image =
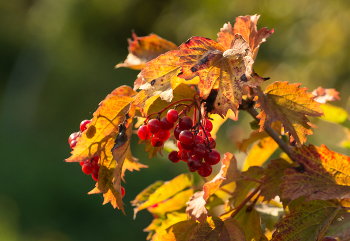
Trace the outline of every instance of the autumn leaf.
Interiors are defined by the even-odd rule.
[[[197,192],[193,195],[187,204],[187,208],[186,211],[190,219],[202,221],[207,218],[208,212],[205,206],[207,199],[218,190],[225,185],[230,183],[240,178],[240,173],[237,168],[237,162],[234,156],[230,153],[226,153],[222,160],[222,164],[220,172],[209,182],[205,183],[203,187],[203,191]]]
[[[263,232],[260,227],[260,218],[258,212],[254,209],[250,209],[252,210],[248,211],[249,206],[246,205],[246,206],[241,209],[236,215],[234,219],[238,221],[238,222],[244,231],[245,229],[245,234],[246,240],[251,241],[266,241],[268,240],[265,236]]]
[[[288,84],[288,82],[275,82],[267,87],[264,93],[258,89],[257,93],[258,95],[257,103],[255,108],[260,108],[261,111],[257,117],[260,119],[260,131],[263,131],[266,126],[270,126],[274,121],[280,121],[285,129],[291,136],[291,141],[295,140],[299,144],[306,142],[306,136],[312,134],[311,127],[313,126],[305,115],[318,117],[324,114],[318,102],[314,101],[315,96],[306,92],[307,88],[299,88],[300,84]]]
[[[271,161],[264,170],[264,177],[260,180],[262,181],[261,194],[264,198],[263,202],[264,201],[268,202],[273,199],[277,196],[281,196],[280,190],[279,186],[281,182],[281,178],[282,178],[284,174],[284,170],[291,166],[288,162],[281,158],[279,158]]]
[[[316,147],[312,145],[308,146],[303,146],[295,149],[293,155],[294,159],[301,165],[301,169],[295,168],[287,168],[284,172],[284,176],[281,178],[282,182],[280,186],[282,195],[282,199],[293,200],[304,195],[307,201],[319,199],[324,200],[339,198],[350,194],[350,158],[335,152],[329,150],[326,146]]]
[[[327,236],[331,236],[339,238],[341,240],[345,240],[350,238],[350,213],[345,211],[339,211],[339,212],[335,217],[331,223],[325,234]]]
[[[231,119],[237,121],[238,119],[238,115],[235,114],[231,111],[233,110],[229,110],[226,115],[225,118],[223,118],[219,115],[215,114],[210,115],[211,121],[213,125],[213,128],[211,132],[210,132],[212,137],[215,139],[216,139],[216,134],[221,126],[223,124],[229,119]]]
[[[317,97],[314,100],[317,102],[324,104],[328,101],[338,101],[340,100],[339,93],[338,91],[335,91],[335,89],[325,89],[320,86],[311,93]]]
[[[125,175],[125,171],[128,170],[131,172],[134,170],[135,170],[139,171],[141,167],[142,168],[148,168],[148,166],[143,164],[139,162],[137,158],[133,157],[131,153],[130,148],[127,151],[124,163],[122,167],[122,175],[121,177],[125,183],[124,177]]]
[[[232,198],[234,207],[238,206],[246,197],[251,190],[259,185],[259,183],[248,179],[242,179],[242,178],[236,181],[236,188],[233,193]],[[241,177],[246,177],[257,180],[260,180],[264,173],[264,169],[262,167],[256,166],[250,166],[248,170],[242,173]]]
[[[159,203],[166,200],[185,189],[186,188],[191,187],[193,183],[193,176],[190,172],[189,174],[182,174],[167,182],[163,184],[159,187],[152,193],[148,196],[148,199],[143,202],[135,201],[130,202],[134,205],[132,206],[137,206],[134,210],[134,219],[136,216],[137,212],[143,209],[147,208],[151,206]]]
[[[320,200],[315,200],[301,204],[298,208],[288,215],[281,221],[277,225],[277,229],[273,235],[272,241],[286,240],[290,241],[309,240],[320,240],[324,235],[328,227],[334,218],[337,214],[340,208],[334,204],[326,201]]]
[[[122,67],[126,67],[134,69],[139,70],[144,67],[146,63],[162,54],[167,52],[171,50],[175,50],[178,49],[175,44],[160,37],[154,34],[150,34],[149,36],[143,37],[139,37],[134,33],[132,33],[134,40],[128,39],[129,47],[128,46],[129,54],[126,59],[123,63],[116,65],[116,68]]]
[[[178,52],[177,50],[173,50],[161,55],[158,57],[147,63],[138,76],[141,80],[140,86],[139,88],[144,91],[143,95],[147,98],[157,95],[159,95],[161,99],[170,102],[173,97],[173,91],[183,80],[177,76],[180,66],[176,64],[179,58],[175,56]]]
[[[265,137],[265,138],[258,142],[254,144],[250,150],[248,155],[245,161],[244,160],[243,170],[247,170],[251,166],[262,166],[276,150],[278,148],[278,144],[270,137]]]
[[[156,181],[156,182],[150,185],[146,188],[140,193],[139,193],[131,203],[133,206],[137,206],[148,200],[150,195],[156,191],[159,187],[163,185],[164,182],[162,181]]]
[[[236,17],[236,22],[233,28],[230,23],[225,24],[218,34],[218,42],[226,49],[230,48],[235,35],[237,33],[241,35],[248,43],[253,54],[253,59],[255,60],[261,43],[265,42],[266,38],[270,37],[274,30],[267,30],[267,27],[263,28],[258,31],[257,28],[257,22],[260,16],[256,14],[255,15],[249,16],[250,15]]]
[[[348,114],[346,110],[340,107],[328,104],[322,104],[321,107],[324,112],[324,116],[320,117],[320,119],[330,122],[335,123],[341,124],[345,126],[346,127],[348,121]]]
[[[200,95],[203,99],[213,99],[212,109],[211,113],[215,113],[225,117],[228,110],[232,109],[235,114],[241,101],[244,86],[256,87],[266,80],[257,75],[252,68],[254,62],[249,44],[245,41],[241,35],[236,34],[229,49],[226,49],[216,42],[210,39],[202,37],[193,37],[181,45],[178,55],[179,59],[178,64],[182,67],[181,72],[178,76],[187,80],[199,76],[200,80],[198,84]]]
[[[228,219],[223,221],[216,217],[211,217],[201,223],[197,223],[192,220],[180,222],[172,226],[160,233],[156,235],[155,241],[185,241],[189,240],[194,241],[200,241],[205,240],[212,241],[216,240],[221,241],[246,241],[243,229],[235,219]]]

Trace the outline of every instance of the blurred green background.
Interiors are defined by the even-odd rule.
[[[139,212],[135,221],[129,202],[145,187],[159,179],[168,180],[188,170],[185,165],[173,165],[164,158],[149,160],[145,154],[143,145],[137,145],[137,138],[132,139],[132,152],[142,163],[151,166],[138,172],[126,172],[126,194],[125,198],[127,217],[109,204],[102,206],[103,197],[99,195],[86,195],[95,186],[92,178],[83,174],[78,163],[68,164],[62,161],[71,155],[67,139],[72,132],[78,131],[80,122],[85,119],[90,119],[99,102],[115,88],[123,84],[132,85],[138,71],[113,68],[127,57],[127,38],[131,37],[131,29],[141,36],[154,33],[179,45],[194,35],[216,39],[217,33],[226,21],[234,22],[235,16],[261,14],[258,27],[275,28],[275,33],[261,47],[254,68],[261,77],[272,77],[264,86],[278,80],[300,83],[311,91],[321,85],[326,88],[337,88],[343,101],[334,104],[345,108],[350,89],[350,44],[350,2],[337,0],[329,1],[298,0],[292,1],[271,0],[251,1],[230,0],[224,1],[196,0],[189,1],[181,0],[163,1],[119,0],[115,1],[99,0],[2,0],[0,4],[0,142],[1,151],[0,172],[0,240],[38,240],[42,241],[69,240],[145,240],[147,234],[142,231],[154,218],[146,211]],[[218,138],[219,152],[235,151],[235,142],[249,135],[249,122],[251,118],[243,113],[238,122],[229,121],[222,126]],[[308,141],[319,146],[322,142],[333,150],[350,155],[347,151],[339,146],[339,142],[345,138],[343,129],[332,124],[312,119],[319,127]],[[238,159],[243,160],[246,154],[237,153]]]

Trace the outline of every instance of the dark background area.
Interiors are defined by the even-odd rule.
[[[83,174],[79,164],[62,162],[71,154],[67,139],[70,134],[79,130],[79,125],[82,120],[91,118],[99,102],[116,87],[126,84],[132,86],[138,71],[113,68],[127,57],[127,41],[133,29],[140,37],[154,33],[179,45],[192,36],[198,35],[216,39],[217,33],[223,25],[241,15],[261,14],[258,27],[274,28],[275,32],[261,47],[254,68],[261,77],[272,77],[263,87],[275,81],[288,81],[292,83],[301,83],[311,91],[321,85],[326,88],[337,88],[343,101],[334,104],[345,108],[350,89],[349,75],[350,55],[349,49],[350,29],[350,1],[307,0],[281,1],[277,0],[249,1],[230,0],[225,1],[193,0],[162,1],[120,0],[115,1],[99,0],[0,0],[0,146],[1,150],[0,173],[0,240],[33,240],[37,241],[76,240],[145,240],[147,234],[142,231],[154,218],[146,211],[140,211],[135,221],[130,201],[144,188],[157,180],[170,180],[188,169],[183,165],[173,165],[164,158],[149,160],[142,145],[137,145],[136,135],[132,141],[132,154],[149,167],[138,172],[126,172],[126,195],[124,199],[127,217],[109,204],[102,206],[103,196],[86,194],[95,186],[92,178]],[[242,113],[238,122],[230,120],[223,125],[218,136],[218,150],[223,153],[227,151],[235,152],[235,142],[249,136],[249,122],[252,118]],[[350,154],[338,144],[346,137],[343,129],[332,124],[312,119],[319,127],[308,141],[319,146],[322,142],[334,151]],[[244,160],[246,154],[236,153],[239,160]]]

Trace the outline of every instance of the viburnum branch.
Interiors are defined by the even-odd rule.
[[[235,211],[231,214],[231,218],[234,218],[238,213],[246,204],[247,203],[260,191],[262,185],[261,185],[255,189],[252,193],[245,198],[239,206],[235,208]]]
[[[288,156],[290,159],[294,161],[294,159],[291,153],[290,148],[280,137],[270,126],[266,126],[264,130],[268,133],[270,137],[274,139],[274,140],[279,146]],[[257,117],[257,116],[259,113],[254,109],[252,104],[250,103],[244,103],[247,101],[242,100],[242,109],[246,110],[253,118],[259,122],[260,121]]]
[[[248,206],[250,207],[247,207],[246,212],[249,212],[253,209],[257,202],[261,194],[261,192],[259,192],[259,193],[252,203]]]

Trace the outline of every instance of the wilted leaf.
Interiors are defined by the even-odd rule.
[[[238,206],[246,197],[251,190],[252,189],[258,186],[260,183],[251,180],[245,179],[241,179],[236,181],[236,188],[232,196],[234,207]],[[242,173],[242,176],[252,178],[258,180],[264,175],[264,169],[258,166],[250,166],[248,170]]]
[[[250,150],[248,155],[244,163],[243,170],[247,170],[250,166],[262,166],[268,159],[276,150],[278,148],[278,144],[270,137],[265,137],[265,138],[253,145],[253,146]]]
[[[230,23],[224,25],[218,34],[218,42],[226,49],[230,48],[233,39],[235,34],[237,33],[243,36],[244,39],[248,42],[251,49],[253,53],[253,59],[255,60],[261,43],[265,42],[268,37],[275,31],[273,30],[269,30],[265,27],[257,31],[257,22],[260,16],[255,14],[256,15],[249,16],[249,15],[237,17],[233,29]]]
[[[261,180],[263,183],[261,189],[261,194],[264,198],[263,202],[264,201],[269,201],[273,199],[277,196],[281,196],[280,189],[279,184],[280,186],[282,176],[284,175],[284,170],[291,166],[288,162],[281,158],[277,159],[275,159],[271,161],[272,162],[266,166],[264,176]]]
[[[338,97],[339,92],[335,91],[335,89],[325,89],[320,86],[311,93],[317,97],[314,100],[320,103],[324,104],[328,101],[339,101],[340,99],[339,95]]]
[[[294,168],[287,168],[284,172],[285,175],[282,178],[282,182],[280,186],[282,194],[282,199],[293,200],[301,196],[305,195],[307,201],[319,199],[326,200],[340,198],[350,193],[350,158],[335,152],[329,150],[326,146],[322,145],[321,148],[310,145],[308,146],[303,146],[294,150],[294,159],[301,165],[302,169]]]
[[[178,58],[176,55],[179,52],[175,49],[174,51],[170,51],[165,54],[163,54],[149,62],[146,65],[138,76],[141,80],[141,84],[139,88],[144,90],[145,94],[148,98],[157,95],[159,95],[161,99],[170,102],[173,97],[173,90],[178,85],[185,80],[178,78],[177,75],[181,66],[177,65]]]
[[[337,214],[340,208],[329,202],[320,200],[316,200],[301,204],[298,208],[288,215],[280,222],[277,225],[277,230],[278,231],[274,232],[272,241],[286,240],[290,241],[313,240],[319,240],[325,233],[329,225]]]
[[[339,212],[335,217],[331,223],[325,234],[327,236],[331,236],[339,238],[341,240],[345,240],[350,238],[350,212],[340,211]]]
[[[128,46],[129,54],[126,59],[123,63],[116,65],[116,68],[122,67],[126,67],[134,69],[139,70],[144,67],[147,62],[169,51],[178,49],[175,44],[160,37],[154,34],[150,34],[149,36],[143,37],[138,37],[134,32],[133,35],[134,40],[128,39],[129,47]]]
[[[196,220],[202,221],[206,219],[208,214],[208,210],[204,207],[208,198],[223,186],[236,180],[240,178],[240,173],[237,168],[237,162],[234,156],[230,153],[226,153],[222,160],[222,164],[220,172],[209,182],[205,183],[203,187],[203,191],[195,193],[187,204],[188,205],[186,211],[189,218]]]
[[[320,107],[320,103],[314,101],[315,96],[306,92],[307,88],[299,88],[300,84],[288,84],[288,82],[275,82],[267,87],[264,93],[258,90],[258,98],[255,108],[260,108],[261,111],[257,117],[260,118],[260,131],[263,131],[266,126],[270,126],[274,121],[280,121],[287,132],[291,135],[291,141],[295,140],[299,144],[306,142],[306,136],[312,134],[311,127],[313,126],[309,121],[306,115],[318,117],[324,114]]]
[[[193,194],[193,189],[190,189],[183,191],[176,194],[172,197],[162,202],[161,202],[149,207],[147,210],[153,214],[157,215],[159,217],[164,217],[166,213],[176,211],[186,206],[187,201],[188,201]]]
[[[200,79],[198,86],[200,92],[200,96],[206,99],[212,94],[216,92],[213,102],[211,113],[216,113],[224,117],[230,108],[237,114],[237,109],[241,101],[244,86],[256,87],[266,80],[257,75],[252,68],[254,62],[249,44],[245,41],[241,35],[236,34],[229,49],[224,48],[218,43],[205,37],[193,37],[181,45],[178,56],[180,57],[178,64],[182,67],[179,77],[188,80],[193,78],[198,75]]]
[[[247,241],[267,241],[267,239],[264,234],[260,227],[260,219],[259,215],[255,209],[250,210],[248,213],[247,208],[250,206],[245,206],[239,211],[233,219],[237,220],[240,225],[245,232],[245,236]]]
[[[182,174],[169,181],[165,183],[161,186],[154,192],[150,194],[148,200],[142,203],[132,201],[133,205],[137,205],[137,206],[134,210],[134,217],[136,216],[137,212],[141,210],[149,207],[155,204],[162,202],[178,193],[184,189],[188,187],[191,187],[193,183],[193,176],[190,172],[189,174]]]
[[[125,121],[126,115],[129,111],[133,97],[112,95],[101,102],[99,107],[95,113],[91,123],[88,125],[88,129],[84,131],[79,139],[77,144],[75,148],[72,152],[72,156],[65,161],[70,162],[79,162],[84,161],[90,159],[95,156],[99,156],[102,150],[106,144],[110,139],[115,139],[119,131],[119,125]]]

